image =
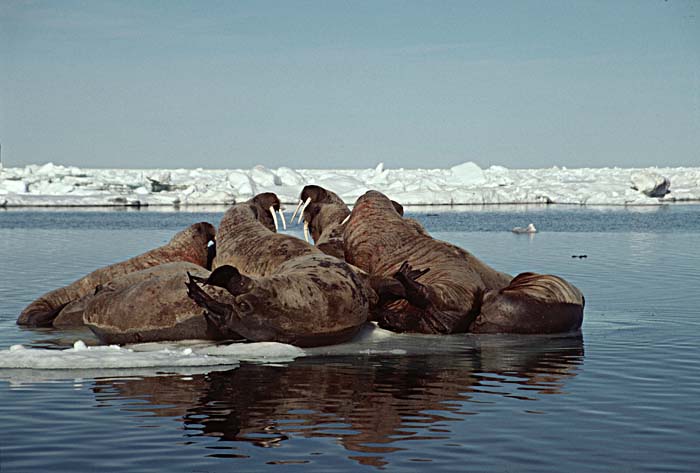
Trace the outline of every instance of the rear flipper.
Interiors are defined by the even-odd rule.
[[[205,317],[208,323],[225,337],[232,338],[240,338],[239,334],[230,328],[229,322],[232,317],[236,317],[236,313],[230,305],[218,302],[200,287],[198,283],[206,284],[206,279],[192,275],[188,272],[188,280],[185,284],[188,290],[187,294],[195,303],[206,310]]]
[[[484,295],[481,306],[481,311],[469,328],[470,333],[504,333],[545,334],[569,332],[579,330],[582,323],[585,300],[582,294],[575,286],[556,276],[531,273],[521,273],[512,280],[509,286],[497,291],[487,291]]]
[[[399,281],[404,288],[406,300],[412,305],[421,309],[426,309],[430,303],[429,292],[427,287],[417,282],[417,279],[427,273],[431,269],[427,268],[422,270],[414,270],[406,260],[404,262],[396,274],[395,272],[394,278]]]

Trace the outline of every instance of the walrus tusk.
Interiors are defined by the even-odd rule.
[[[303,214],[306,208],[309,204],[311,201],[311,197],[308,197],[304,203],[300,210],[299,217],[297,223],[301,223],[302,217],[303,219]]]
[[[305,221],[304,224],[304,236],[307,243],[310,243],[308,227],[309,225],[307,221]]]
[[[286,231],[287,227],[284,213],[282,209],[280,207],[279,212],[278,210],[282,223],[284,231],[285,229]]]
[[[292,215],[290,222],[293,223],[295,217],[299,209],[303,203],[303,200],[300,199]]]
[[[275,211],[273,206],[271,206],[270,205],[269,210],[272,216],[274,223],[276,233],[277,232],[279,228],[278,225],[278,223],[276,215],[276,211]]]
[[[351,213],[347,215],[343,220],[340,225],[343,225],[348,222],[352,214]]]

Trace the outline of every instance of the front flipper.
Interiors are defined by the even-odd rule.
[[[394,274],[394,278],[399,281],[404,288],[405,292],[405,298],[413,305],[421,309],[425,309],[430,305],[429,292],[427,287],[417,282],[417,279],[427,273],[431,269],[427,268],[420,270],[413,270],[408,261],[404,261],[397,273]]]

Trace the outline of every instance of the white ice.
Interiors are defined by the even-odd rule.
[[[334,190],[350,205],[368,189],[376,189],[405,205],[511,204],[548,203],[587,205],[657,205],[669,202],[700,201],[700,167],[653,168],[577,168],[510,169],[495,165],[484,170],[470,161],[447,169],[388,169],[381,163],[372,169],[336,170],[276,168],[269,169],[259,165],[251,169],[222,169],[218,170],[192,169],[93,169],[61,166],[50,163],[19,168],[0,168],[0,206],[172,206],[228,204],[245,200],[258,193],[268,191],[275,192],[285,204],[296,204],[302,187],[307,184],[316,184]]]
[[[452,344],[443,337],[423,335],[401,335],[384,330],[368,322],[350,342],[330,346],[303,349],[290,345],[272,342],[219,344],[200,340],[136,344],[124,346],[88,346],[79,339],[71,348],[59,349],[34,348],[16,345],[0,351],[0,380],[13,370],[116,370],[207,367],[224,367],[228,369],[236,366],[242,361],[265,363],[279,363],[290,362],[299,357],[316,356],[396,355],[438,353],[457,349],[463,341]]]

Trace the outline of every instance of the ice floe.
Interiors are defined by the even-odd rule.
[[[136,345],[128,347],[122,347],[114,345],[104,346],[88,346],[80,340],[75,342],[73,348],[59,349],[32,348],[21,345],[14,345],[5,350],[0,350],[0,369],[74,370],[79,369],[115,369],[138,368],[191,367],[237,366],[240,361],[278,362],[283,361],[290,361],[304,353],[300,348],[277,343],[235,344],[220,346],[213,346],[209,344],[194,345],[150,344],[142,346]]]
[[[350,204],[369,189],[376,189],[405,205],[514,204],[549,203],[587,205],[656,205],[667,202],[700,201],[700,167],[652,168],[577,168],[509,169],[498,165],[483,169],[471,161],[446,169],[387,169],[382,162],[372,169],[337,170],[276,168],[272,169],[259,165],[249,169],[86,169],[50,163],[13,168],[0,168],[0,206],[161,206],[220,205],[245,200],[258,193],[268,191],[274,192],[287,204],[296,203],[303,184],[315,184],[330,188]]]

